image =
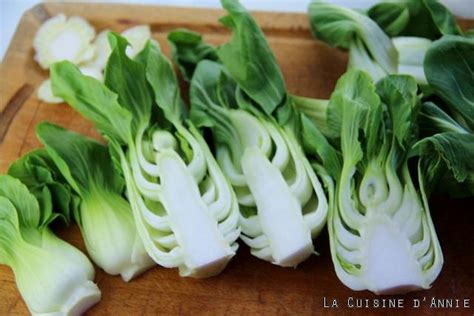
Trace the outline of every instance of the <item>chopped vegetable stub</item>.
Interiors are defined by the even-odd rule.
[[[80,17],[75,16],[68,18],[63,14],[59,14],[45,22],[38,31],[34,39],[33,46],[36,52],[35,59],[44,69],[48,69],[53,63],[64,60],[67,60],[77,65],[90,60],[95,56],[95,50],[92,41],[95,36],[95,30],[87,21]]]

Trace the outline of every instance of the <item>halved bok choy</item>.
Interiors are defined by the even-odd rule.
[[[237,1],[221,1],[228,14],[220,21],[234,32],[232,39],[217,49],[203,42],[199,34],[183,30],[176,30],[169,35],[175,58],[187,78],[191,77],[190,96],[191,105],[190,118],[198,127],[211,130],[217,161],[234,188],[240,206],[241,238],[250,248],[254,256],[284,267],[295,267],[314,253],[313,239],[319,234],[325,224],[328,205],[324,190],[318,177],[304,154],[300,144],[299,115],[293,110],[292,101],[287,93],[283,77],[264,35],[249,13]]]
[[[240,234],[238,204],[231,187],[219,168],[202,136],[192,123],[184,120],[184,110],[176,77],[171,65],[156,45],[150,42],[133,60],[126,55],[127,41],[117,34],[109,33],[109,42],[112,49],[105,72],[105,84],[81,74],[74,65],[64,62],[52,65],[52,84],[54,92],[87,118],[93,121],[98,129],[109,141],[115,160],[124,176],[127,190],[127,197],[131,204],[136,225],[147,252],[154,261],[165,267],[178,267],[182,276],[207,277],[220,273],[235,254],[238,245],[235,241]]]

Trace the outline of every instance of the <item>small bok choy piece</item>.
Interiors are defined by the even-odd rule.
[[[48,69],[53,63],[64,60],[68,60],[76,64],[84,63],[92,59],[95,54],[95,49],[91,42],[95,36],[95,30],[87,21],[80,17],[76,16],[67,18],[64,14],[60,14],[47,20],[39,29],[36,34],[33,42],[33,46],[36,52],[35,59],[43,69]]]
[[[58,216],[51,210],[51,202],[44,199],[41,208],[36,199],[19,180],[7,175],[0,175],[0,264],[8,265],[13,270],[18,289],[30,312],[34,315],[80,315],[100,300],[101,294],[93,280],[94,276],[94,268],[86,256],[73,246],[60,239],[47,227]]]
[[[209,45],[202,43],[195,33],[177,30],[170,39],[175,47],[175,59],[186,56],[200,56],[203,60],[197,64],[191,82],[190,92],[191,106],[190,118],[199,127],[211,129],[217,159],[223,171],[233,185],[240,205],[242,234],[241,238],[251,249],[252,255],[277,265],[294,267],[314,253],[313,239],[318,235],[325,224],[328,204],[321,183],[303,152],[298,139],[298,116],[293,111],[290,98],[287,94],[282,75],[263,33],[248,12],[237,1],[221,1],[229,14],[221,21],[234,32],[232,40],[217,49],[217,55],[223,64],[212,61],[216,55],[209,53]],[[192,70],[197,59],[182,65],[180,69]],[[198,54],[204,47],[207,54]],[[186,37],[196,41],[186,41]],[[272,115],[279,116],[278,120]]]
[[[114,154],[114,159],[118,162],[125,178],[128,199],[131,204],[138,232],[150,257],[159,264],[166,267],[178,267],[182,276],[207,277],[220,273],[234,255],[238,247],[236,240],[240,234],[238,204],[231,187],[219,168],[202,136],[192,124],[183,120],[184,110],[176,76],[170,63],[155,44],[149,42],[143,51],[132,60],[126,55],[127,41],[118,35],[109,32],[109,40],[112,50],[105,73],[105,85],[94,79],[82,75],[74,65],[64,62],[53,65],[52,70],[53,91],[86,117],[92,120],[108,140]]]
[[[334,140],[343,160],[341,164],[323,164],[335,181],[335,189],[330,192],[332,206],[328,218],[328,225],[332,258],[338,277],[345,285],[354,290],[368,290],[378,293],[402,293],[413,290],[429,288],[440,272],[443,264],[443,256],[431,218],[425,190],[424,168],[418,168],[418,181],[413,180],[408,167],[408,160],[417,138],[417,119],[419,108],[416,83],[412,77],[401,75],[391,75],[382,79],[375,85],[367,73],[356,70],[350,70],[339,79],[328,105],[328,124],[341,135]],[[332,148],[321,142],[317,142],[312,145],[327,158],[322,161],[338,160]],[[328,159],[330,153],[334,159]],[[315,140],[321,138],[316,134]]]
[[[75,221],[79,226],[84,239],[87,251],[93,262],[110,274],[115,275],[120,274],[124,281],[128,281],[155,264],[147,254],[136,228],[130,204],[122,195],[124,188],[124,183],[122,177],[115,169],[107,147],[91,139],[43,121],[36,128],[38,138],[43,144],[64,180],[80,198],[80,203],[73,214]]]

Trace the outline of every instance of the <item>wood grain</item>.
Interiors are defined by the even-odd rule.
[[[238,315],[256,314],[299,315],[330,315],[337,311],[342,314],[381,315],[403,314],[426,315],[437,314],[472,315],[473,309],[429,309],[424,305],[419,309],[406,308],[401,310],[348,309],[345,303],[348,297],[372,299],[376,296],[368,292],[353,292],[342,285],[335,275],[330,258],[327,235],[325,231],[315,244],[320,256],[314,256],[295,269],[280,268],[250,256],[248,248],[241,246],[238,254],[223,273],[217,277],[204,280],[180,278],[176,270],[156,267],[129,283],[124,283],[120,278],[107,275],[97,269],[96,280],[103,293],[102,301],[90,310],[89,315],[154,315],[158,314],[209,315],[223,314]],[[167,54],[169,50],[166,40],[167,31],[179,27],[185,27],[204,33],[205,40],[217,44],[228,39],[229,33],[216,22],[222,11],[214,10],[98,4],[46,3],[34,7],[23,16],[0,70],[0,172],[5,172],[11,162],[23,154],[41,145],[35,137],[35,126],[39,121],[48,120],[90,136],[99,138],[92,125],[66,105],[50,105],[40,102],[36,97],[36,88],[48,75],[33,60],[32,40],[36,30],[45,19],[61,12],[67,15],[80,15],[90,21],[98,31],[106,27],[117,32],[136,24],[151,24],[154,38],[159,41]],[[347,58],[345,54],[311,38],[306,16],[302,14],[255,13],[255,17],[267,36],[282,69],[290,92],[304,96],[328,98],[337,79],[345,70]],[[474,244],[472,199],[454,201],[440,199],[432,202],[433,217],[445,255],[445,267],[432,289],[403,296],[407,303],[414,298],[470,298],[473,307],[474,261]],[[13,274],[9,268],[0,266],[0,315],[25,315],[27,310],[16,288]],[[60,236],[84,250],[84,245],[77,228],[54,227]],[[335,310],[323,308],[323,297],[338,299],[341,308]],[[464,26],[472,26],[473,22],[463,21]]]

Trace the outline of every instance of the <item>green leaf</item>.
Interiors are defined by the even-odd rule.
[[[7,197],[0,195],[0,264],[12,265],[15,255],[15,248],[19,233],[19,222],[16,208]],[[3,178],[8,176],[1,175],[0,178],[0,183],[5,183]]]
[[[327,116],[329,100],[309,98],[298,96],[292,96],[294,107],[300,112],[304,114],[316,125],[318,130],[322,132],[326,136],[332,135],[328,127]]]
[[[426,8],[429,12],[433,21],[437,28],[439,32],[443,35],[453,34],[454,35],[461,35],[462,33],[461,29],[457,24],[455,18],[447,8],[441,3],[437,1],[433,0],[424,0],[423,2]]]
[[[110,157],[109,152],[107,147],[91,139],[47,122],[41,122],[36,129],[37,135],[41,142],[45,145],[46,149],[60,171],[71,187],[84,199],[95,191],[106,192],[121,192],[124,184],[122,180],[115,170]]]
[[[38,202],[25,185],[19,180],[7,175],[0,175],[0,197],[5,197],[12,203],[17,212],[20,225],[30,228],[35,228],[40,227],[41,212],[39,208]]]
[[[462,134],[454,132],[447,132],[433,135],[433,136],[425,138],[418,142],[415,146],[421,156],[433,165],[437,165],[441,160],[451,172],[454,178],[459,182],[463,182],[468,178],[473,179],[474,175],[474,135],[470,134]],[[473,192],[474,188],[472,187],[473,183],[469,183],[470,187],[464,189],[471,192]]]
[[[350,9],[337,5],[320,2],[312,2],[309,7],[308,12],[311,28],[315,36],[332,46],[348,49],[358,40],[365,46],[366,52],[366,59],[372,59],[387,73],[397,73],[398,54],[390,39],[376,23],[365,15]],[[359,67],[353,64],[350,66]]]
[[[41,221],[42,225],[47,225],[59,215],[68,225],[73,211],[73,204],[72,199],[74,194],[64,178],[56,167],[53,161],[49,156],[44,148],[29,152],[18,159],[9,167],[8,174],[18,179],[25,184],[39,202],[42,215]],[[40,205],[52,205],[52,210],[48,210]]]
[[[182,119],[184,104],[181,98],[179,86],[177,78],[173,68],[170,62],[163,54],[158,47],[150,42],[149,41],[145,49],[147,52],[146,75],[148,82],[154,91],[155,101],[160,108],[162,109],[167,120],[174,123],[180,123]]]
[[[438,133],[448,132],[465,133],[470,133],[467,130],[433,102],[426,102],[422,104],[420,115],[420,127],[423,133],[428,135],[432,135]]]
[[[228,15],[221,19],[221,23],[232,30],[233,34],[231,40],[218,48],[217,54],[232,76],[242,88],[260,107],[266,114],[271,115],[276,108],[284,101],[286,94],[286,90],[284,80],[281,71],[262,31],[248,12],[238,1],[230,0],[221,0],[222,4]]]
[[[382,2],[377,4],[370,8],[368,12],[368,16],[378,24],[390,37],[394,37],[401,33],[405,28],[409,21],[409,11],[407,5],[403,2]]]
[[[342,122],[343,113],[347,107],[357,107],[359,111],[366,113],[374,104],[378,105],[380,102],[379,98],[375,92],[375,87],[372,79],[367,73],[353,69],[345,73],[338,81],[328,104],[327,115],[328,128],[331,132],[331,137],[339,137],[341,133],[343,123]]]
[[[471,131],[474,131],[474,44],[474,39],[451,35],[434,42],[426,54],[424,65],[425,72],[427,80],[434,90],[435,94],[441,97],[449,106],[449,111],[460,124]]]
[[[190,92],[191,109],[190,114],[191,121],[198,127],[210,127],[213,131],[213,136],[215,141],[221,144],[225,144],[231,148],[240,142],[239,138],[225,109],[231,101],[228,100],[231,96],[222,96],[223,92],[235,90],[235,83],[228,76],[221,65],[215,62],[204,60],[198,64],[191,81]]]
[[[190,81],[197,65],[200,61],[206,59],[206,60],[217,61],[218,59],[216,48],[213,46],[203,42],[201,34],[185,29],[175,29],[169,33],[167,38],[171,48],[171,55],[174,62],[178,67],[183,77],[186,81]]]
[[[391,75],[384,78],[377,84],[376,89],[383,103],[387,106],[390,116],[393,134],[400,147],[406,150],[410,148],[413,138],[412,138],[418,113],[417,85],[413,77],[405,75]]]
[[[149,121],[151,114],[152,98],[149,90],[147,84],[145,66],[139,62],[130,59],[126,54],[126,50],[128,43],[126,39],[115,33],[109,31],[108,35],[109,43],[112,50],[105,71],[105,83],[107,87],[118,95],[118,102],[133,115],[133,126],[135,130],[145,122]]]
[[[302,123],[303,143],[306,154],[317,158],[321,160],[323,165],[326,170],[334,179],[338,179],[342,168],[342,158],[335,148],[330,145],[328,141],[321,132],[311,120],[303,114],[301,119]]]
[[[381,2],[372,7],[368,12],[369,16],[374,20],[391,36],[409,36],[429,38],[433,40],[448,34],[462,34],[461,30],[457,24],[454,17],[444,5],[435,0],[409,0],[398,2]]]
[[[83,75],[77,67],[68,61],[52,64],[51,73],[52,86],[54,94],[62,98],[70,105],[88,119],[93,121],[99,130],[109,137],[115,139],[121,143],[126,143],[131,135],[131,123],[132,117],[130,112],[123,108],[118,102],[118,96],[99,81],[93,78]]]

